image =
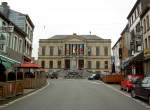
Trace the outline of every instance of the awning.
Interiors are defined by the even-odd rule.
[[[15,64],[19,64],[21,63],[17,61],[2,55],[0,55],[0,63],[2,63],[5,67],[6,69],[10,68]]]
[[[21,65],[17,67],[19,68],[38,68],[42,67],[38,65],[38,64],[26,62],[26,63],[19,64]]]
[[[19,63],[17,64],[21,63],[21,62],[14,60],[5,56],[1,55],[0,56],[1,60],[5,62],[11,62],[13,64]]]
[[[124,67],[128,66],[130,63],[138,61],[143,61],[144,59],[143,52],[139,53],[138,53],[134,56],[132,56],[123,61],[122,63]]]

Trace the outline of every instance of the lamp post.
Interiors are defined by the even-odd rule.
[[[144,51],[144,47],[143,36],[143,26],[140,27],[141,37],[141,42],[142,46],[141,44],[142,50],[143,51]]]

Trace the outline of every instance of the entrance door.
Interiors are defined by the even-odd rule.
[[[65,60],[65,69],[70,69],[70,60]]]
[[[79,60],[78,63],[78,69],[80,69],[84,68],[84,60]]]

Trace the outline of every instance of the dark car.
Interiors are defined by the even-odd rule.
[[[52,79],[58,79],[58,74],[54,72],[50,75],[51,80]]]
[[[134,99],[136,97],[140,97],[144,99],[148,100],[148,104],[150,105],[150,77],[145,77],[143,80],[138,82],[134,85],[132,90],[131,91],[131,95]]]
[[[89,79],[87,80],[99,80],[100,78],[100,74],[98,73],[94,74],[93,74],[87,78]]]

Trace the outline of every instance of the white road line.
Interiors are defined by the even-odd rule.
[[[0,105],[0,109],[1,109],[15,103],[22,100],[35,94],[43,90],[49,86],[49,82],[47,80],[47,85],[42,88],[31,93],[20,98],[14,100],[8,103],[1,106]]]
[[[127,97],[140,104],[146,108],[149,108],[150,110],[150,106],[147,104],[137,99],[132,98],[129,94],[124,93],[121,91],[113,87],[102,82],[102,83],[95,82],[89,81],[91,83],[99,85],[102,84],[109,88],[110,88],[115,91]]]

